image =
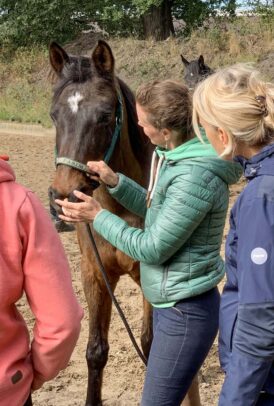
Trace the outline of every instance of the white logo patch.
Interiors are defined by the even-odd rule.
[[[78,92],[76,92],[76,93],[68,98],[68,103],[72,111],[72,112],[76,114],[78,110],[79,106],[79,103],[82,99],[83,101],[83,96]]]
[[[260,247],[256,247],[258,248],[254,248],[251,253],[251,258],[252,262],[258,265],[262,265],[263,264],[267,261],[268,255],[266,250]]]

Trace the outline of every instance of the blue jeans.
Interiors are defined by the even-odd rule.
[[[176,406],[180,405],[186,394],[194,378],[204,361],[213,343],[218,331],[218,320],[220,297],[217,287],[211,290],[195,297],[185,299],[177,303],[174,307],[166,308],[153,308],[153,331],[154,335],[149,357],[142,398],[141,406]]]

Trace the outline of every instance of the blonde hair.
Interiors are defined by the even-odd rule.
[[[229,144],[225,149],[221,156],[230,154],[233,150],[234,146],[240,143],[255,147],[262,146],[274,141],[274,85],[263,81],[259,77],[259,73],[249,65],[239,64],[218,71],[199,84],[195,90],[193,96],[193,127],[198,137],[202,138],[199,126],[199,119],[203,120],[214,127],[223,129],[228,135],[229,139]]]
[[[143,85],[142,85],[137,89],[136,96],[136,102],[147,112],[149,123],[159,130],[166,128],[176,133],[180,136],[184,137],[184,141],[194,137],[194,133],[192,125],[192,103],[191,96],[187,87],[181,83],[171,80],[160,81],[156,80]]]

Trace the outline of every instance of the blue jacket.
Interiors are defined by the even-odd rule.
[[[219,406],[252,406],[256,404],[260,391],[265,391],[274,395],[274,250],[274,144],[267,146],[258,154],[248,160],[238,157],[238,161],[242,164],[248,183],[236,202],[231,212],[230,221],[230,229],[226,243],[226,269],[227,279],[221,299],[219,350],[221,364],[226,373],[225,381],[220,395]]]

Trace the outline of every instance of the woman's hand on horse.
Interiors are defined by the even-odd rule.
[[[98,180],[111,187],[115,187],[118,183],[119,179],[118,175],[103,161],[89,161],[87,164],[91,172],[90,177],[91,178],[98,181]]]
[[[69,202],[68,199],[62,200],[56,199],[55,201],[58,205],[62,207],[63,214],[58,215],[61,219],[67,222],[77,223],[78,222],[88,222],[93,221],[95,217],[102,209],[101,205],[93,198],[79,191],[75,190],[73,193],[78,199],[83,201],[77,203]]]

